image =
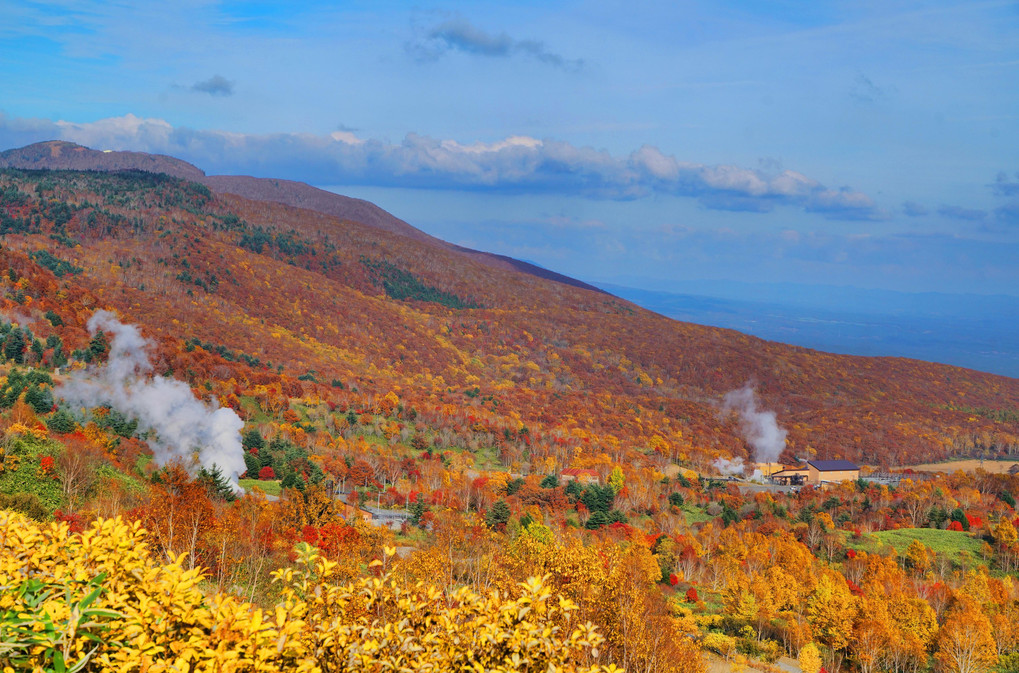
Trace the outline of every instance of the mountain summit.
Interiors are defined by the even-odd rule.
[[[206,177],[204,172],[190,163],[170,156],[128,151],[96,150],[71,142],[54,140],[37,143],[20,148],[0,152],[0,168],[16,168],[36,170],[116,171],[133,170],[161,173],[188,180],[200,181]]]

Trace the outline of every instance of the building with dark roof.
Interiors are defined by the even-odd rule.
[[[804,484],[808,476],[808,469],[806,465],[787,467],[770,475],[770,479],[772,482],[787,486],[800,486]]]
[[[818,485],[827,483],[857,480],[860,476],[860,467],[848,460],[812,460],[806,462],[807,470],[806,483]]]

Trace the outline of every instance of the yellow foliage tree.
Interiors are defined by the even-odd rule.
[[[906,553],[906,557],[911,567],[912,567],[920,573],[926,573],[930,567],[930,552],[926,546],[919,540],[913,540],[907,549]]]
[[[616,495],[618,495],[624,486],[625,480],[623,472],[620,466],[616,465],[613,468],[608,478],[608,484]]]
[[[937,637],[938,650],[935,656],[940,669],[946,673],[982,673],[991,669],[998,661],[989,620],[980,609],[976,602],[964,596],[946,618]]]
[[[803,673],[818,673],[822,665],[820,654],[818,648],[813,642],[809,642],[800,649],[798,660],[799,665]]]
[[[819,641],[834,651],[844,650],[849,643],[856,613],[856,603],[844,579],[833,571],[828,570],[822,574],[813,595],[807,600],[807,617]]]

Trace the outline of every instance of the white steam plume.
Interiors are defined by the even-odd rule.
[[[54,392],[74,406],[92,406],[106,404],[138,422],[141,431],[155,431],[156,439],[151,442],[157,465],[163,465],[175,458],[181,459],[185,465],[192,465],[195,456],[199,465],[206,468],[218,467],[236,491],[240,489],[236,481],[245,470],[240,432],[244,424],[233,410],[204,403],[196,398],[187,384],[172,378],[146,376],[152,369],[146,350],[150,343],[140,333],[137,327],[123,324],[110,312],[101,310],[96,312],[88,322],[89,331],[94,334],[100,329],[111,338],[108,364],[83,372],[76,372]]]
[[[723,399],[723,409],[737,411],[740,416],[740,429],[747,442],[753,447],[756,463],[776,463],[785,448],[787,431],[778,426],[775,411],[758,411],[755,390],[747,383],[743,388],[728,392]]]
[[[731,476],[742,475],[745,471],[745,465],[743,459],[740,457],[729,459],[719,457],[711,464],[724,476]]]
[[[0,313],[0,315],[9,323],[16,324],[21,327],[30,327],[35,321],[35,319],[28,315],[17,311],[9,312],[5,311]]]

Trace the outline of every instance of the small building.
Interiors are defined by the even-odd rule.
[[[599,483],[599,476],[598,472],[592,469],[578,468],[566,468],[561,471],[559,475],[560,484],[564,484],[575,480],[582,484]]]
[[[769,475],[769,479],[776,483],[787,486],[799,486],[805,483],[809,475],[808,469],[806,465],[795,467],[786,467]]]
[[[755,472],[759,472],[762,477],[771,477],[776,473],[784,470],[785,466],[780,463],[771,462],[765,463],[759,462],[755,464]]]
[[[806,483],[817,485],[825,483],[831,483],[857,480],[860,476],[860,467],[850,461],[844,460],[813,460],[806,463],[807,473]]]

